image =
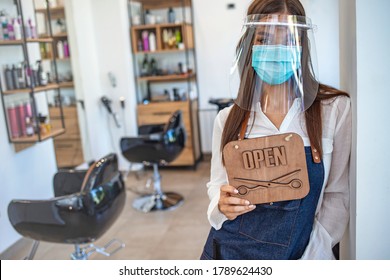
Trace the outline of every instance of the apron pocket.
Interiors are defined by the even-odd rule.
[[[261,243],[266,243],[288,247],[290,243],[290,239],[292,234],[301,201],[300,199],[288,201],[278,202],[270,204],[260,204],[256,205],[256,209],[248,213],[242,215],[239,233],[249,238]]]

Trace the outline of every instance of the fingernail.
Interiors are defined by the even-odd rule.
[[[256,206],[254,205],[249,205],[249,208],[252,209],[256,208]]]
[[[249,201],[245,201],[245,204],[248,205],[251,203]]]
[[[238,190],[236,188],[234,191],[235,194],[238,194]]]

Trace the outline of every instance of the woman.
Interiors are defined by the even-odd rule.
[[[348,176],[351,139],[351,122],[350,101],[347,94],[317,81],[314,64],[314,41],[309,39],[313,28],[299,0],[254,0],[250,5],[244,31],[237,48],[236,70],[239,77],[238,94],[234,105],[221,111],[216,118],[214,125],[210,183],[207,184],[210,203],[208,210],[208,218],[212,226],[201,259],[335,259],[331,249],[341,240],[349,219],[349,187]],[[303,138],[310,185],[310,193],[301,199],[264,204],[253,205],[247,200],[231,196],[238,191],[228,183],[222,151],[227,143],[238,139],[241,130],[241,138],[252,138],[290,132],[298,133]]]

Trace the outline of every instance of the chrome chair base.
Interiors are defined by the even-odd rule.
[[[172,210],[178,207],[184,202],[184,197],[179,194],[172,192],[165,192],[167,193],[158,194],[146,195],[139,197],[134,200],[132,205],[136,210],[141,211],[145,213],[158,210]]]
[[[70,256],[72,260],[86,260],[94,253],[98,253],[103,255],[109,257],[116,253],[120,250],[125,247],[124,243],[117,239],[112,239],[112,240],[108,242],[105,246],[101,247],[98,247],[91,243],[83,247],[80,247],[80,245],[75,245],[75,252],[73,252]]]

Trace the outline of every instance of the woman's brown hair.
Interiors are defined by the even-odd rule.
[[[322,158],[322,145],[321,141],[322,135],[321,101],[339,96],[349,96],[348,94],[327,85],[319,84],[318,91],[316,98],[312,105],[305,111],[306,128],[310,141],[312,147],[317,149]],[[299,0],[254,0],[248,8],[247,15],[258,14],[281,14],[286,13],[291,15],[306,16],[305,11]],[[225,145],[229,142],[237,139],[243,122],[248,111],[243,109],[236,105],[234,105],[231,110],[225,124],[221,140],[221,152]],[[305,78],[304,90],[316,84],[315,80],[311,73],[311,63],[307,38],[302,38],[303,51],[302,56],[302,74],[310,77]],[[251,67],[250,59],[251,53],[245,58],[241,67],[248,67],[248,74],[243,78],[247,80],[241,83],[239,90],[248,93],[253,91],[253,81],[256,74]],[[253,95],[247,95],[245,102],[252,103]]]

